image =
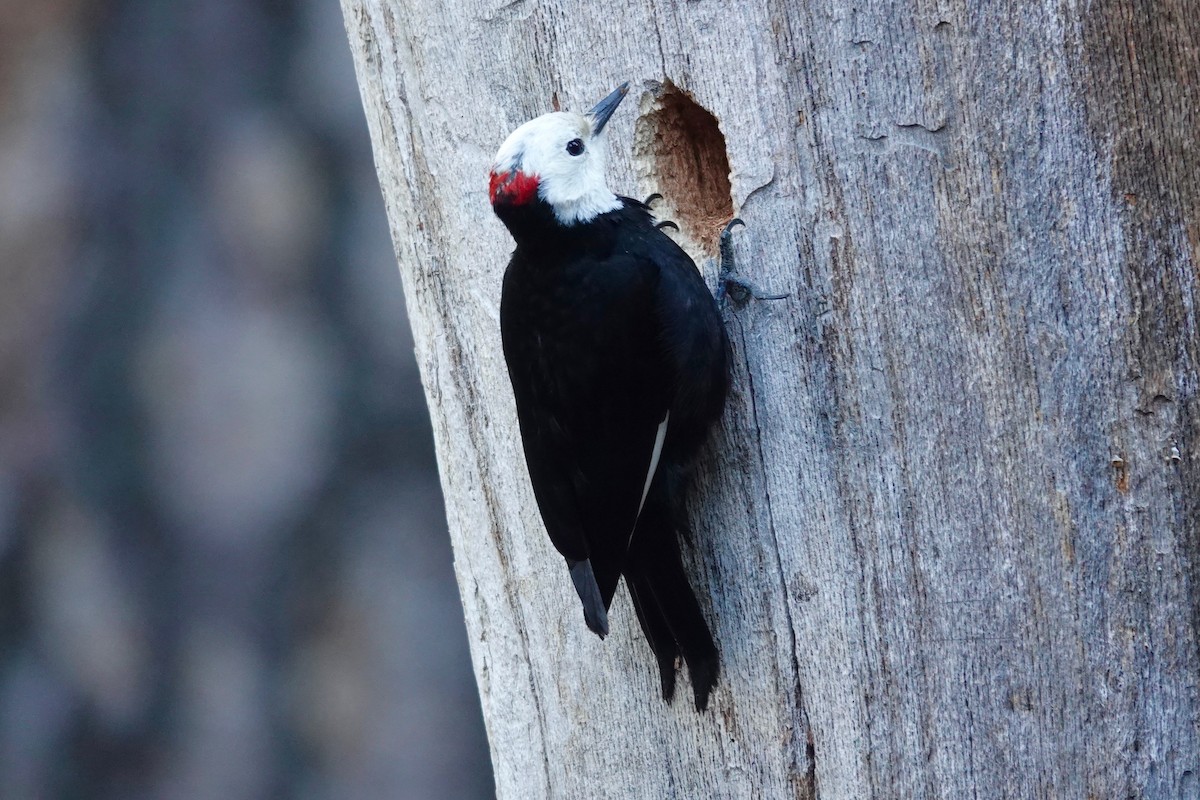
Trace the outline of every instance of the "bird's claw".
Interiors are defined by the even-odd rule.
[[[740,307],[752,298],[756,300],[778,300],[790,298],[790,293],[769,294],[752,282],[727,274],[721,281],[724,294]]]
[[[669,228],[676,231],[680,230],[679,226],[674,222],[669,220],[663,220],[655,223],[655,227],[661,231],[665,228]],[[643,204],[648,210],[655,201],[664,199],[661,193],[656,192],[651,194],[643,201]]]
[[[733,217],[723,228],[719,240],[719,254],[720,258],[719,279],[723,284],[734,271],[734,256],[732,242],[732,232],[735,227],[745,225],[744,221],[737,217]],[[739,301],[734,302],[745,302],[745,298]]]
[[[746,226],[742,219],[735,217],[726,224],[721,233],[719,242],[720,262],[718,278],[718,297],[721,302],[727,296],[738,308],[744,305],[752,298],[758,300],[777,300],[790,298],[790,293],[768,293],[750,281],[736,276],[732,240],[732,231],[736,226]]]

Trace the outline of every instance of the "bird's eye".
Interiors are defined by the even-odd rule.
[[[566,150],[571,156],[580,156],[584,151],[584,145],[581,139],[576,138],[567,143]]]

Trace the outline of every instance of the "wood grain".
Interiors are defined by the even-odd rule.
[[[1200,757],[1197,625],[1200,618],[1200,370],[1197,288],[1200,258],[1200,23],[1186,1],[1085,4],[763,0],[738,4],[641,0],[592,4],[342,0],[435,430],[463,601],[501,797],[1083,798],[1196,796]],[[651,119],[668,80],[716,117],[728,152],[732,207],[748,224],[735,243],[742,274],[790,300],[728,309],[737,365],[731,405],[697,478],[691,567],[722,651],[723,677],[708,715],[658,701],[653,661],[622,590],[605,643],[586,632],[565,571],[545,536],[527,483],[497,331],[498,284],[512,244],[486,203],[486,173],[495,149],[514,126],[555,106],[584,109],[626,79],[633,91],[609,127],[612,188],[638,197],[663,188],[654,147],[634,147],[638,118]],[[680,239],[715,278],[703,231],[683,223]],[[690,220],[687,197],[667,197],[664,216]]]

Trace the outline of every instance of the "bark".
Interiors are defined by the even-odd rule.
[[[1196,797],[1200,757],[1196,579],[1200,538],[1197,265],[1200,260],[1200,19],[1184,0],[1052,4],[936,2],[689,2],[641,0],[602,4],[342,0],[431,409],[463,602],[501,797]],[[710,280],[713,223],[735,212],[748,222],[735,247],[743,275],[791,299],[727,309],[737,364],[732,402],[696,479],[691,571],[722,651],[723,677],[708,715],[658,700],[653,660],[622,590],[605,643],[586,632],[565,568],[543,533],[526,476],[497,331],[498,286],[512,244],[486,203],[489,159],[511,128],[556,106],[583,110],[624,79],[634,90],[610,126],[611,186],[635,197],[659,190]]]

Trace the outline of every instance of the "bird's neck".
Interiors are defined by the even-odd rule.
[[[604,225],[598,229],[594,223],[607,213],[620,207],[620,201],[614,198],[615,204],[614,209],[594,215],[586,220],[568,223],[564,223],[549,204],[540,199],[520,205],[495,204],[494,211],[508,229],[519,247],[528,250],[581,246],[603,234]]]

